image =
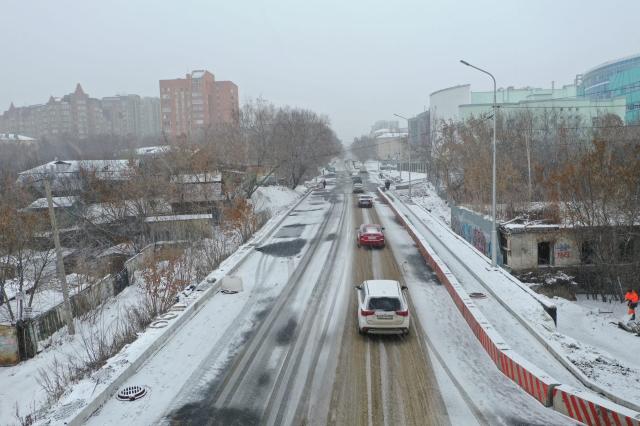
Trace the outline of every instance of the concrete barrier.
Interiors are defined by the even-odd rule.
[[[379,196],[386,202],[417,245],[418,250],[427,264],[432,268],[440,282],[444,285],[458,309],[487,354],[502,373],[542,404],[571,418],[589,425],[611,425],[640,426],[640,413],[600,397],[590,392],[582,391],[563,385],[536,366],[532,364],[509,347],[486,319],[448,268],[426,241],[398,210],[388,195],[378,188]]]
[[[553,388],[553,409],[569,417],[588,425],[607,426],[640,426],[640,415],[636,412],[626,408],[593,394],[576,389],[566,385],[563,385]]]

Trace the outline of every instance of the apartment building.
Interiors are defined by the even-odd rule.
[[[172,139],[201,137],[204,132],[213,127],[224,124],[237,125],[239,109],[238,94],[237,86],[232,81],[215,81],[214,75],[206,70],[195,70],[181,79],[160,80],[161,116],[162,132]]]
[[[0,117],[0,132],[23,134],[30,137],[39,138],[45,137],[53,140],[66,138],[85,139],[94,135],[109,134],[140,137],[160,134],[159,98],[142,98],[137,95],[119,95],[100,99],[92,98],[84,91],[81,85],[77,84],[75,91],[60,98],[51,96],[47,103],[15,108],[13,103]]]

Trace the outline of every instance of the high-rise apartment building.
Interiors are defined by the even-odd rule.
[[[201,136],[203,132],[213,127],[224,124],[237,125],[239,112],[238,91],[237,87],[232,81],[215,81],[215,77],[211,72],[204,70],[196,70],[189,74],[183,79],[160,80],[161,116],[162,131],[172,139],[183,137],[189,138]]]
[[[74,92],[60,98],[50,97],[47,103],[16,108],[12,103],[7,111],[0,115],[0,132],[17,133],[37,138],[48,137],[53,139],[68,138],[86,139],[91,136],[107,134],[138,137],[160,135],[160,102],[158,98],[142,98],[137,95],[120,95],[98,99],[89,97],[78,83]]]

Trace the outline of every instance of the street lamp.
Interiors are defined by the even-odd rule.
[[[467,66],[475,69],[490,76],[493,82],[493,121],[492,162],[492,221],[491,244],[491,254],[492,266],[497,266],[497,240],[496,217],[496,117],[497,113],[496,94],[496,81],[494,76],[489,72],[473,65],[463,60],[460,60],[461,63]]]
[[[411,146],[409,140],[407,140],[408,144],[409,168],[409,181],[408,196],[411,201],[411,170],[412,166],[411,159]],[[401,118],[407,121],[407,133],[409,130],[409,119],[403,116],[394,113],[393,115],[397,117]]]

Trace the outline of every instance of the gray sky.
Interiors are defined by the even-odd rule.
[[[46,102],[50,95],[61,96],[72,91],[78,81],[93,98],[123,93],[158,96],[158,79],[182,77],[188,70],[207,68],[220,80],[233,80],[239,87],[241,100],[259,95],[277,104],[304,107],[329,116],[339,137],[347,143],[367,130],[376,119],[393,119],[393,112],[409,116],[422,111],[428,104],[428,93],[452,85],[470,82],[474,90],[490,89],[489,78],[457,63],[461,57],[496,74],[499,86],[549,86],[552,79],[559,85],[572,82],[576,74],[607,60],[640,52],[639,0],[527,0],[389,1],[365,0],[207,1],[111,0],[107,1],[29,0],[22,1],[0,0],[3,21],[0,27],[0,111],[6,110],[12,100],[18,106]]]

